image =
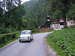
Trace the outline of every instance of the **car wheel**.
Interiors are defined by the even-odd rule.
[[[19,42],[22,42],[20,39]]]

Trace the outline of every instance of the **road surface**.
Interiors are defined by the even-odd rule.
[[[1,49],[0,52],[0,56],[48,56],[47,49],[47,48],[44,41],[44,37],[47,37],[50,32],[45,33],[33,34],[33,36],[34,40],[30,43],[19,43],[19,41],[17,41],[14,43],[6,47]]]

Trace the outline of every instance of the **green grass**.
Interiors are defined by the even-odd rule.
[[[75,56],[75,28],[74,27],[72,28],[68,28],[58,31],[53,32],[53,33],[48,36],[47,41],[50,46],[52,46],[53,49],[54,47],[54,49],[57,53],[59,56]]]

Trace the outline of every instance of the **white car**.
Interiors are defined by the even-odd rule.
[[[24,41],[29,42],[33,40],[32,31],[30,30],[25,30],[23,31],[22,31],[20,35],[19,42],[26,42]]]

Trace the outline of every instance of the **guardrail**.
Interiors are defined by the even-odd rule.
[[[19,37],[19,32],[14,32],[14,33],[2,34],[0,34],[0,48],[13,41],[14,40],[18,39]]]

